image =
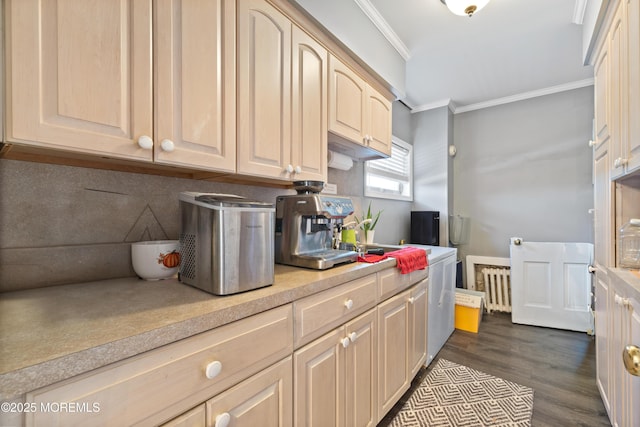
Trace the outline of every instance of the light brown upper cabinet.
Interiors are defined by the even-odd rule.
[[[629,81],[628,96],[629,104],[628,119],[629,129],[628,133],[629,153],[629,160],[627,168],[630,172],[640,168],[640,120],[637,119],[640,117],[640,72],[637,71],[640,69],[640,2],[633,0],[625,0],[627,8],[628,50],[628,75]]]
[[[304,31],[294,25],[292,35],[293,46],[292,51],[292,147],[290,163],[294,170],[294,180],[316,180],[327,181],[327,101],[328,97],[327,74],[327,51]]]
[[[390,102],[335,56],[330,55],[329,62],[329,131],[339,137],[355,143],[361,146],[376,151],[353,149],[353,153],[349,153],[356,157],[367,158],[382,157],[378,153],[388,157],[391,152],[391,123],[392,119]]]
[[[640,6],[637,1],[623,0],[616,3],[612,13],[612,18],[602,43],[594,66],[595,86],[595,128],[597,148],[610,137],[608,153],[610,161],[610,179],[617,179],[640,169],[640,122],[636,118],[640,112],[640,74],[636,71],[640,65]]]
[[[286,169],[291,146],[291,82],[290,78],[291,56],[291,21],[264,0],[246,0],[238,3],[238,129],[238,172],[254,175],[285,178],[288,173]]]
[[[48,0],[9,0],[5,2],[6,26],[6,79],[7,111],[6,130],[9,141],[66,150],[70,150],[130,159],[152,160],[152,151],[139,147],[137,140],[143,136],[151,137],[153,132],[152,77],[152,2],[135,0],[117,2],[96,0],[76,2]],[[143,146],[149,140],[143,139]]]
[[[155,11],[155,131],[154,160],[158,163],[177,165],[200,169],[235,172],[236,167],[235,74],[235,2],[231,0],[167,0],[154,3]]]
[[[143,160],[202,169],[235,171],[235,57],[234,49],[235,27],[235,2],[228,0],[205,1],[201,0],[165,1],[131,0],[116,3],[106,0],[74,2],[63,1],[8,0],[7,5],[7,136],[10,141],[39,146],[125,159]]]
[[[283,14],[264,0],[249,0],[239,2],[238,16],[238,173],[286,180],[293,179],[311,179],[326,180],[327,145],[326,116],[327,83],[326,72],[327,53],[324,48],[296,26]]]

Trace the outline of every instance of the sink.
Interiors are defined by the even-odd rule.
[[[376,249],[382,249],[384,254],[401,249],[405,246],[395,245],[378,244],[372,243],[374,244],[364,244],[359,246],[366,255],[367,250]]]

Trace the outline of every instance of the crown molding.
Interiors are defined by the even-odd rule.
[[[585,12],[586,10],[587,0],[575,0],[574,12],[573,13],[572,23],[579,25],[582,25],[583,23]]]
[[[557,93],[594,85],[594,79],[592,78],[571,82],[542,89],[491,100],[479,103],[466,105],[455,108],[454,113],[455,114],[501,105],[524,100]]]
[[[369,0],[354,0],[355,2],[389,42],[403,58],[406,62],[411,58],[410,51],[378,11],[371,3]]]
[[[446,99],[439,100],[431,103],[420,105],[412,108],[410,113],[415,113],[444,107],[448,107],[454,113],[456,108],[450,97]]]
[[[590,86],[594,84],[594,78],[586,79],[549,87],[538,90],[526,92],[506,97],[499,98],[469,105],[457,106],[455,102],[448,98],[417,106],[410,105],[403,101],[403,104],[410,108],[411,113],[416,113],[446,106],[455,114],[467,112],[496,106],[538,97]]]

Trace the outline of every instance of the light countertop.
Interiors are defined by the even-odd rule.
[[[127,278],[43,288],[0,294],[0,400],[17,398],[25,393],[159,347],[327,289],[340,284],[395,266],[395,259],[388,259],[375,264],[359,263],[348,264],[323,271],[276,265],[274,285],[231,296],[215,296],[171,279],[154,282],[149,282],[134,278]]]
[[[622,268],[610,268],[609,271],[623,280],[615,282],[624,287],[626,295],[640,301],[640,270],[634,270]]]

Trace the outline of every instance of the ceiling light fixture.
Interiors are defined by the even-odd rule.
[[[491,0],[441,0],[442,3],[446,5],[451,12],[457,15],[463,16],[467,16],[471,17],[475,13],[483,8]]]

